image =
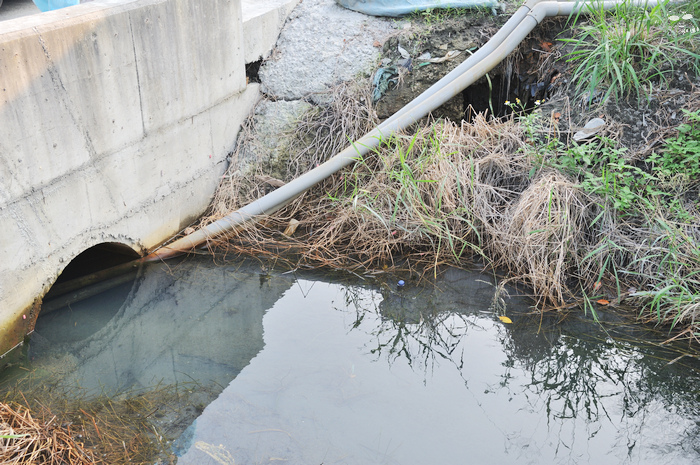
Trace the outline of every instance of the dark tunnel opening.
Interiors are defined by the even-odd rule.
[[[128,297],[131,291],[139,270],[138,263],[133,261],[139,258],[139,254],[127,246],[119,243],[102,243],[85,250],[69,263],[49,291],[44,297],[41,310],[32,339],[36,342],[39,338],[55,343],[84,339],[101,328],[116,314]]]

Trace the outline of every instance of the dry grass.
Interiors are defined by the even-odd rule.
[[[530,287],[543,309],[560,307],[590,296],[604,296],[616,304],[625,299],[642,306],[644,317],[663,323],[684,323],[695,332],[700,321],[699,284],[696,276],[700,271],[700,214],[690,211],[698,221],[680,222],[661,204],[647,208],[640,205],[636,215],[621,215],[601,195],[584,192],[578,180],[548,165],[557,150],[541,144],[542,138],[566,138],[567,131],[557,132],[554,119],[539,118],[539,126],[510,119],[495,121],[478,114],[471,123],[454,124],[448,121],[427,121],[411,130],[411,134],[398,134],[345,171],[325,181],[261,224],[248,227],[236,237],[217,243],[223,250],[284,262],[291,267],[325,267],[355,271],[401,267],[423,272],[443,264],[464,265],[476,257],[509,277]],[[354,112],[355,123],[346,122],[342,109],[353,105],[340,102],[314,114],[319,121],[306,120],[300,124],[307,128],[353,128],[360,133],[373,122],[370,109]],[[313,147],[294,159],[292,169],[310,168],[337,150],[347,135],[330,140],[321,129],[313,144],[328,144],[331,148]],[[224,184],[217,195],[231,207],[242,206],[263,190],[240,190],[241,180]],[[282,233],[292,219],[300,223],[291,238]],[[352,99],[352,93],[341,92],[338,100]],[[644,159],[641,154],[627,153],[629,160]],[[617,131],[608,132],[607,137],[620,137]],[[561,121],[571,120],[571,115],[562,115]]]
[[[171,389],[163,388],[126,397],[109,399],[105,397],[82,399],[73,399],[74,393],[57,393],[46,387],[29,388],[25,395],[19,386],[6,392],[4,401],[0,403],[0,464],[57,464],[65,465],[102,464],[106,465],[127,464],[152,464],[167,455],[160,435],[151,422],[152,415],[163,409],[168,409],[175,394]]]
[[[351,170],[334,177],[273,218],[268,219],[263,227],[248,228],[235,242],[235,251],[255,250],[255,254],[276,254],[281,251],[294,252],[295,266],[321,264],[335,268],[355,269],[397,265],[393,260],[398,256],[410,263],[434,266],[445,263],[458,264],[464,260],[488,253],[500,265],[520,269],[519,263],[509,261],[510,250],[497,244],[490,238],[501,235],[501,223],[509,207],[530,184],[529,173],[531,162],[524,148],[526,144],[520,126],[514,121],[490,122],[478,115],[472,123],[459,126],[449,122],[427,122],[412,135],[397,135],[388,144],[365,157]],[[293,239],[279,235],[292,217],[300,222],[300,231]],[[229,189],[226,198],[237,198],[236,191]]]
[[[378,125],[379,121],[373,108],[369,82],[363,81],[354,81],[337,85],[331,92],[333,97],[329,105],[321,107],[316,107],[302,115],[298,122],[296,130],[290,135],[292,139],[292,145],[296,150],[290,157],[287,171],[288,175],[287,180],[291,180],[321,164],[345,148],[353,141],[359,139]]]
[[[493,233],[493,255],[499,257],[496,264],[509,270],[510,274],[532,286],[533,294],[543,301],[557,305],[566,301],[572,295],[566,284],[571,276],[576,276],[580,268],[581,253],[588,248],[587,234],[588,226],[593,218],[590,198],[584,194],[577,185],[557,171],[549,170],[544,172],[525,190],[496,223]]]
[[[0,403],[0,462],[4,464],[16,464],[79,465],[95,463],[92,453],[84,448],[74,437],[70,427],[61,427],[56,417],[47,417],[34,418],[27,408],[17,404],[10,404]]]
[[[299,118],[296,129],[279,135],[280,139],[284,138],[288,142],[290,149],[289,158],[285,161],[287,176],[281,181],[289,181],[322,163],[349,145],[349,141],[358,139],[376,126],[378,121],[372,105],[369,82],[360,81],[340,84],[330,91],[334,95],[328,105],[321,107],[314,107]],[[272,187],[265,179],[268,173],[262,171],[264,164],[258,164],[258,172],[253,174],[240,172],[234,168],[225,174],[216,193],[209,210],[201,225],[214,221],[268,193]],[[232,160],[238,160],[247,145],[256,145],[256,133],[252,116],[242,126]]]

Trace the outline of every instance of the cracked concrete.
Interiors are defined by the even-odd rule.
[[[291,13],[269,58],[263,61],[259,74],[265,99],[258,104],[253,115],[251,134],[240,140],[236,158],[232,160],[231,170],[247,175],[260,168],[268,175],[278,179],[287,179],[286,166],[291,153],[289,138],[299,117],[315,105],[323,105],[329,102],[331,89],[339,83],[355,80],[359,76],[369,76],[374,72],[383,44],[405,21],[369,16],[346,9],[336,4],[334,0],[304,0]]]
[[[351,80],[362,74],[369,76],[373,71],[372,67],[379,58],[382,43],[395,31],[396,20],[369,16],[343,8],[331,0],[305,0],[292,12],[281,33],[271,57],[263,63],[260,72],[264,93],[274,100],[292,100],[307,99],[314,103],[328,102],[326,91],[340,82]]]

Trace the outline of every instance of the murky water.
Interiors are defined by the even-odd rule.
[[[126,302],[116,308],[103,298],[46,317],[39,322],[28,353],[27,368],[59,387],[78,385],[85,391],[115,394],[126,391],[173,384],[187,386],[199,408],[165,420],[178,424],[170,430],[179,464],[249,464],[277,462],[295,464],[341,464],[512,463],[679,464],[700,463],[700,362],[677,351],[654,343],[655,336],[608,314],[602,327],[582,317],[528,315],[527,300],[507,298],[507,314],[514,323],[502,324],[490,308],[495,288],[490,277],[451,269],[433,286],[418,289],[410,280],[404,289],[395,287],[396,278],[366,278],[348,283],[317,276],[283,275],[262,276],[254,267],[213,264],[210,258],[149,267],[133,284],[112,292],[126,294]]]

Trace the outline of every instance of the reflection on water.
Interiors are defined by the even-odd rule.
[[[591,438],[588,442],[603,442],[607,457],[617,457],[620,463],[697,463],[700,456],[700,389],[700,365],[697,358],[685,358],[675,361],[678,353],[651,343],[632,342],[628,334],[640,335],[634,328],[617,322],[610,322],[602,327],[572,320],[542,331],[538,343],[529,331],[516,331],[502,341],[504,350],[514,359],[513,366],[504,377],[503,387],[526,397],[532,411],[545,411],[549,429],[559,432],[560,450],[576,450],[582,433]],[[507,378],[515,370],[524,381],[517,383]],[[646,334],[647,338],[659,340],[657,336]],[[597,438],[602,435],[604,442]]]
[[[243,463],[264,463],[279,458],[294,463],[599,463],[698,463],[698,389],[700,378],[697,363],[667,363],[675,357],[656,348],[613,339],[608,332],[626,333],[622,324],[608,325],[607,333],[592,322],[572,317],[560,323],[521,313],[528,310],[524,302],[510,301],[508,310],[515,324],[503,326],[488,309],[494,289],[483,276],[452,271],[435,288],[394,290],[390,287],[373,288],[297,281],[264,317],[266,347],[198,418],[189,450],[181,457],[180,464],[217,463],[205,450],[223,444],[232,458]]]
[[[95,297],[72,303],[56,311],[43,315],[37,322],[32,340],[34,348],[43,344],[52,346],[58,344],[69,343],[85,339],[92,335],[107,325],[117,313],[128,297],[134,284],[133,279],[108,290]]]
[[[70,343],[64,336],[57,342],[44,341],[33,351],[33,366],[53,367],[55,382],[115,391],[157,384],[193,381],[204,387],[218,386],[205,409],[173,445],[181,464],[264,463],[270,462],[367,464],[484,463],[494,464],[561,463],[619,464],[624,463],[681,464],[700,463],[700,365],[695,357],[679,357],[679,351],[653,343],[654,337],[612,315],[600,314],[607,321],[603,327],[581,317],[531,315],[526,300],[510,299],[507,307],[514,324],[504,326],[489,308],[495,290],[491,278],[451,269],[434,286],[397,288],[391,285],[329,282],[324,277],[264,276],[238,265],[215,265],[202,259],[185,261],[174,267],[152,267],[138,280],[126,302],[103,327]]]
[[[292,283],[291,279],[282,278],[262,283],[256,273],[237,272],[237,267],[217,267],[210,260],[175,264],[171,263],[151,266],[133,286],[133,290],[126,300],[118,299],[119,306],[116,312],[110,294],[92,302],[91,313],[84,308],[90,303],[81,302],[82,307],[50,314],[39,320],[30,344],[29,355],[38,363],[47,358],[61,358],[59,368],[62,383],[79,385],[84,391],[110,394],[152,386],[190,381],[223,387],[239,372],[262,347],[262,315]],[[101,324],[96,332],[92,320],[99,320]]]

